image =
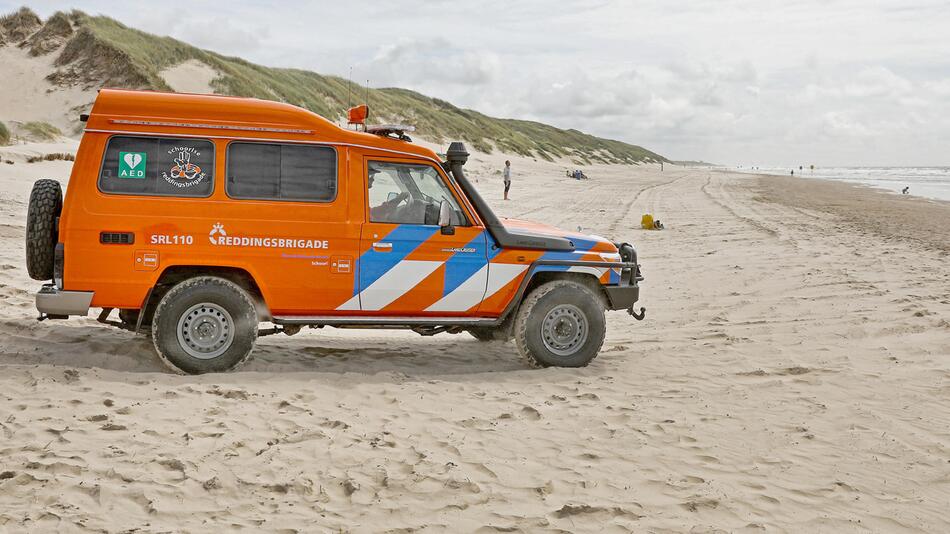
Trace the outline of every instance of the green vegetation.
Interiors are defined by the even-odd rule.
[[[37,140],[54,140],[62,135],[62,132],[56,127],[48,123],[34,121],[32,122],[27,122],[22,125],[22,129],[32,137]]]
[[[694,167],[721,167],[722,165],[702,161],[686,160],[681,161],[672,161],[671,163],[681,166]]]
[[[359,95],[370,106],[371,122],[400,122],[414,125],[421,137],[441,143],[453,140],[462,140],[479,150],[487,152],[494,150],[547,159],[566,157],[576,162],[634,163],[644,161],[667,161],[662,156],[635,145],[600,138],[574,130],[564,130],[532,121],[493,118],[410,90],[396,88],[368,89],[336,76],[327,76],[304,70],[265,67],[197,48],[172,38],[155,36],[126,26],[109,17],[88,15],[79,11],[53,15],[61,27],[64,17],[76,27],[56,59],[57,72],[49,76],[50,81],[66,85],[80,83],[92,87],[108,86],[158,90],[172,90],[160,76],[161,71],[189,60],[198,60],[216,70],[220,74],[212,83],[213,89],[221,94],[277,100],[303,107],[332,120],[337,120],[345,116],[348,94]]]
[[[75,156],[70,153],[52,153],[39,156],[31,156],[27,158],[26,163],[33,163],[45,161],[55,161],[59,160],[66,161],[75,161]]]
[[[42,21],[33,11],[26,7],[21,7],[18,11],[0,17],[0,45],[7,43],[17,43],[33,33],[42,25]]]
[[[10,138],[10,133],[8,129],[4,123],[0,121],[0,145],[4,145],[9,144]]]

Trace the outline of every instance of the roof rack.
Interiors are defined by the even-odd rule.
[[[415,131],[415,127],[410,125],[398,124],[379,124],[381,125],[366,126],[365,132],[385,137],[394,137],[401,140],[408,141],[412,141],[406,133]]]

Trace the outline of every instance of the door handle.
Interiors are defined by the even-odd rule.
[[[392,250],[393,246],[393,244],[389,242],[374,242],[372,246],[373,246],[374,249],[378,249],[386,251],[388,251]]]

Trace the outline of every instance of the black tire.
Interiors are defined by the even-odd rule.
[[[598,355],[606,333],[605,308],[602,300],[584,285],[568,280],[547,282],[533,290],[522,303],[515,319],[515,339],[522,358],[529,365],[535,367],[585,367]],[[549,335],[545,341],[545,329]],[[563,332],[564,338],[556,337]]]
[[[26,253],[27,269],[30,277],[35,280],[45,281],[53,279],[55,249],[58,239],[57,219],[62,211],[63,197],[61,185],[56,180],[42,179],[34,183],[29,200],[26,230]]]
[[[259,322],[255,305],[249,294],[237,284],[226,279],[210,276],[203,276],[185,280],[172,287],[163,297],[156,308],[152,323],[152,336],[154,345],[159,356],[173,370],[190,374],[228,371],[244,363],[252,352],[257,336]]]

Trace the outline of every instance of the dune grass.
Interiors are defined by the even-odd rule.
[[[45,161],[75,161],[75,156],[70,153],[49,153],[49,154],[33,156],[28,157],[26,161],[28,163],[35,163]]]
[[[9,144],[10,140],[10,133],[8,129],[4,123],[0,121],[0,145],[5,145]]]
[[[32,121],[23,124],[21,128],[33,138],[37,140],[46,141],[54,140],[63,135],[62,132],[56,127],[46,122]]]
[[[66,16],[77,28],[57,57],[56,65],[61,69],[48,78],[54,83],[75,84],[77,73],[87,85],[159,90],[172,90],[161,77],[161,71],[188,60],[197,60],[215,69],[220,75],[211,83],[214,90],[221,94],[282,101],[308,109],[332,120],[342,120],[349,104],[367,103],[370,107],[370,122],[405,122],[415,126],[420,137],[439,143],[460,139],[479,151],[490,152],[494,150],[550,160],[555,157],[564,157],[576,162],[636,163],[644,161],[667,161],[663,157],[639,146],[597,137],[574,130],[564,130],[533,121],[496,118],[406,89],[394,88],[369,89],[337,76],[328,76],[300,69],[270,68],[197,48],[172,38],[157,36],[128,27],[106,16],[91,16],[79,11],[53,15],[58,20]]]

